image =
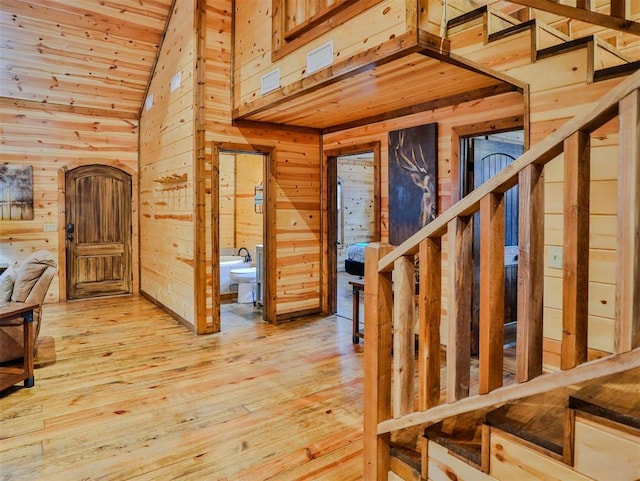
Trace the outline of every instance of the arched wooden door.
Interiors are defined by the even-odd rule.
[[[132,221],[131,217],[132,195],[131,175],[110,166],[93,165],[76,168],[66,173],[66,263],[67,295],[68,299],[77,299],[130,293],[132,289]]]

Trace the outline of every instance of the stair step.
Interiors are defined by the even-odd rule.
[[[594,81],[601,81],[619,77],[633,74],[640,69],[640,61],[635,61],[627,63],[613,66],[598,70],[594,74]]]
[[[413,450],[398,446],[391,446],[391,470],[401,477],[403,479],[414,479],[419,480],[421,471],[421,454]]]
[[[640,368],[636,368],[614,376],[609,376],[587,385],[569,396],[569,407],[578,410],[592,414],[633,428],[640,429]]]
[[[491,426],[530,442],[559,456],[563,455],[564,433],[564,423],[565,411],[568,395],[572,392],[572,388],[565,388],[526,398],[517,403],[509,403],[489,412],[486,417],[486,422]]]
[[[589,477],[575,471],[569,466],[558,460],[548,456],[527,445],[527,443],[508,433],[501,432],[498,428],[492,428],[491,432],[490,453],[490,468],[489,473],[493,478],[501,480],[535,480],[592,481]]]
[[[488,12],[488,7],[485,5],[476,9],[455,17],[451,19],[447,22],[447,29],[448,31],[460,26],[478,19],[483,19],[484,15]]]
[[[535,19],[513,25],[498,31],[489,34],[488,37],[489,42],[496,41],[518,33],[523,31],[527,31],[534,27],[536,23]]]
[[[431,441],[435,442],[471,463],[477,467],[480,467],[482,463],[482,427],[488,410],[482,410],[446,419],[441,422],[429,427],[425,429],[424,436]]]
[[[613,478],[619,481],[636,481],[640,475],[640,430],[599,417],[577,411],[575,418],[574,437],[574,452],[573,463],[574,469],[598,481],[606,481]]]
[[[435,481],[467,480],[480,481],[496,481],[495,479],[481,471],[476,467],[458,457],[453,455],[444,447],[430,440],[428,449],[429,453],[428,479]]]

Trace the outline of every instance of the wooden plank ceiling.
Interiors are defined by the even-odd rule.
[[[376,64],[335,82],[328,82],[324,86],[303,90],[296,96],[295,92],[281,100],[262,103],[258,101],[246,107],[246,112],[236,111],[236,119],[318,128],[328,131],[344,129],[422,111],[443,107],[518,89],[513,85],[458,62],[449,63],[422,53],[411,53],[387,63]]]
[[[1,64],[0,95],[18,102],[35,102],[97,114],[133,118],[138,117],[173,0],[111,0],[107,1],[87,0],[2,0],[0,4],[0,60]]]
[[[173,0],[111,0],[107,2],[94,0],[3,0],[0,4],[0,60],[1,64],[0,93],[1,100],[25,104],[47,104],[47,108],[69,109],[91,114],[138,119]],[[444,99],[467,99],[471,92],[499,93],[492,90],[504,89],[505,82],[412,52],[389,63],[375,64],[359,73],[289,98],[284,102],[269,102],[236,118],[266,122],[320,128],[352,125],[419,110],[442,105]]]

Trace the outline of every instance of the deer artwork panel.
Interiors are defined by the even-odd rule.
[[[428,124],[389,132],[389,243],[393,245],[400,244],[436,217],[437,209],[437,123]]]

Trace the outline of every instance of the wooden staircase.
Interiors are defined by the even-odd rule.
[[[640,354],[638,286],[640,282],[640,240],[627,234],[640,231],[640,158],[638,132],[640,121],[640,64],[636,59],[637,47],[630,45],[631,56],[594,33],[576,39],[535,17],[520,19],[483,7],[448,22],[447,30],[453,54],[521,81],[534,77],[530,95],[569,85],[584,85],[620,76],[630,76],[613,88],[605,84],[600,101],[585,100],[585,107],[566,110],[577,116],[536,143],[528,152],[396,248],[375,244],[367,248],[365,276],[365,480],[566,479],[611,479],[612,469],[623,479],[640,479],[640,430],[637,425],[640,416],[634,403],[619,406],[598,396],[600,386],[626,385],[628,397],[638,402]],[[614,118],[621,151],[617,166],[619,199],[617,218],[618,267],[614,351],[610,356],[587,363],[588,318],[584,293],[588,280],[588,244],[581,242],[589,233],[589,189],[581,178],[580,167],[589,163],[589,135]],[[544,165],[564,153],[564,236],[563,295],[563,324],[560,372],[546,373],[542,365],[544,230]],[[519,282],[518,330],[514,382],[504,384],[505,361],[500,300],[504,234],[501,229],[503,192],[519,184],[520,199]],[[469,367],[472,361],[463,347],[468,345],[470,319],[465,315],[471,293],[467,274],[471,265],[472,216],[480,211],[481,299],[499,299],[481,306],[480,323],[481,348],[477,385],[470,389]],[[419,329],[419,353],[414,360],[412,273],[414,255],[420,258]],[[440,318],[445,311],[448,317],[446,363],[441,361]],[[610,452],[593,445],[594,438],[616,447]],[[443,297],[443,273],[447,276],[446,293]]]
[[[583,64],[587,82],[593,82],[629,74],[640,69],[640,61],[633,58],[596,34],[591,34],[574,38],[536,18],[523,21],[495,10],[486,5],[450,20],[447,25],[447,37],[451,43],[451,52],[481,65],[518,77],[518,68],[563,54],[572,54],[587,61],[583,62],[577,61],[576,65]],[[554,70],[548,69],[550,76]],[[629,52],[635,54],[635,49]]]
[[[429,443],[429,452],[436,455],[429,460],[429,479],[435,480],[447,475],[450,479],[465,479],[464,473],[475,471],[473,479],[551,479],[636,480],[640,474],[640,367],[614,376],[609,376],[576,386],[568,386],[546,393],[527,397],[516,403],[507,403],[497,408],[450,418],[424,429]]]

